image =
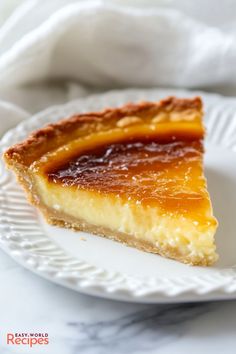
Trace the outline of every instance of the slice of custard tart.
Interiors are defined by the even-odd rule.
[[[47,126],[33,133],[24,141],[8,149],[4,155],[7,166],[14,170],[19,182],[25,190],[30,202],[40,209],[50,224],[84,231],[106,237],[145,251],[154,253],[192,265],[212,265],[217,258],[214,236],[217,226],[217,222],[213,215],[211,203],[203,171],[203,141],[205,132],[202,120],[202,102],[200,98],[184,99],[172,97],[157,102],[146,102],[131,104],[94,113],[80,114]]]

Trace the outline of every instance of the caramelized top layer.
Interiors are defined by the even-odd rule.
[[[78,186],[83,189],[116,195],[148,206],[156,203],[166,211],[171,212],[177,212],[189,216],[194,213],[194,218],[200,217],[205,212],[205,208],[209,206],[209,202],[205,186],[205,180],[202,173],[202,155],[203,149],[201,140],[197,139],[190,141],[181,140],[165,143],[160,143],[153,139],[143,140],[119,142],[98,147],[79,153],[76,157],[55,167],[48,168],[47,173],[49,181],[62,184],[64,186]]]
[[[50,183],[55,183],[72,188],[79,188],[131,200],[146,206],[155,205],[163,208],[163,212],[178,213],[196,218],[211,213],[211,207],[202,171],[202,140],[204,136],[204,128],[202,122],[202,103],[200,98],[184,99],[171,97],[159,102],[145,102],[137,104],[128,104],[122,107],[93,113],[81,114],[47,126],[35,132],[24,141],[8,149],[4,156],[9,167],[14,168],[18,166],[32,175],[40,175],[47,178]]]

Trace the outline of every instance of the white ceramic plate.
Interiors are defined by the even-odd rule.
[[[36,115],[29,120],[25,121],[6,134],[0,144],[0,150],[4,150],[9,146],[23,139],[33,130],[41,127],[49,122],[54,122],[63,117],[69,116],[77,112],[92,111],[110,106],[117,106],[129,101],[150,100],[156,100],[172,94],[182,97],[200,94],[204,100],[206,116],[205,121],[208,131],[205,162],[207,178],[215,212],[220,224],[216,237],[217,248],[220,258],[217,264],[209,268],[187,266],[172,260],[165,259],[157,255],[149,254],[97,236],[48,226],[34,208],[28,204],[20,187],[16,184],[14,176],[6,170],[1,160],[0,168],[0,246],[15,260],[34,272],[52,281],[81,292],[108,298],[149,303],[213,300],[236,298],[236,140],[236,100],[199,92],[190,92],[175,90],[153,90],[131,90],[115,91],[71,102],[65,105],[53,107]]]

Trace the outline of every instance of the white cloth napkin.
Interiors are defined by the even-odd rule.
[[[52,104],[69,100],[73,98],[89,94],[93,90],[105,90],[113,88],[153,86],[195,88],[217,90],[228,89],[236,90],[236,0],[197,0],[155,0],[86,1],[78,0],[31,0],[24,2],[0,28],[0,99],[11,102],[32,113]],[[0,102],[0,115],[0,133],[28,115],[15,108],[13,109],[21,114],[9,114],[6,119],[6,104]]]

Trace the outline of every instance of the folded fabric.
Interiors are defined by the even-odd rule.
[[[138,6],[132,6],[134,2],[114,1],[54,1],[44,2],[39,1],[27,1],[2,28],[0,32],[0,41],[1,55],[0,60],[1,86],[13,85],[52,80],[72,80],[80,83],[103,88],[131,86],[168,86],[197,88],[225,85],[236,86],[235,64],[236,54],[236,24],[234,17],[236,10],[236,1],[202,0],[196,2],[187,0],[172,1],[145,1],[138,1]]]

